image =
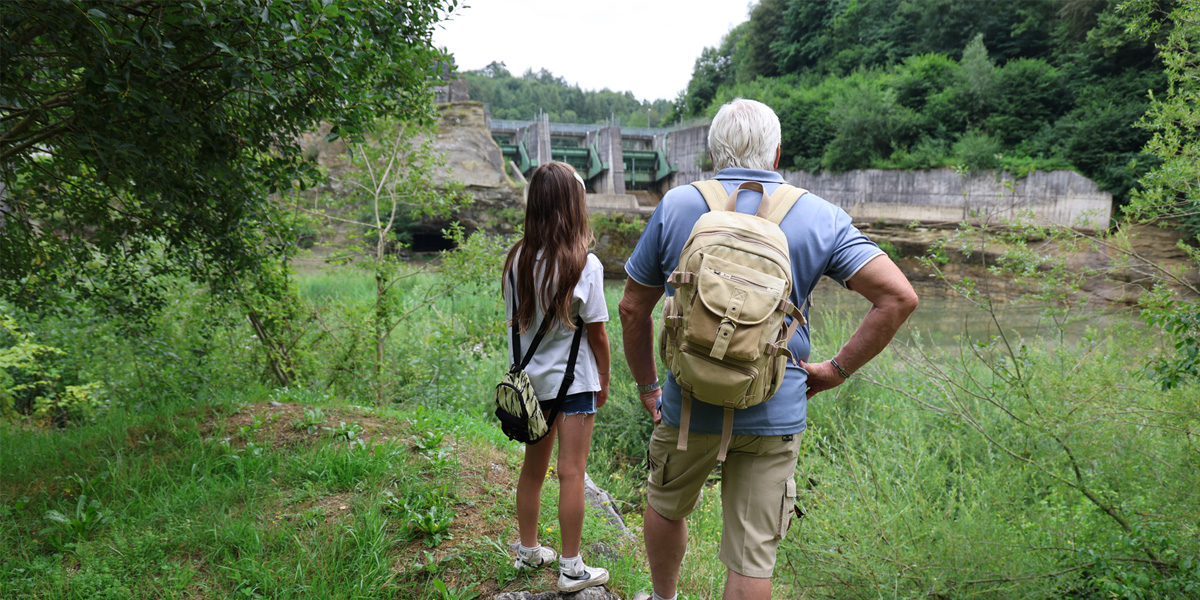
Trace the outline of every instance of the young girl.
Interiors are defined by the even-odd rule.
[[[605,326],[608,316],[603,290],[602,265],[588,250],[594,239],[589,226],[583,179],[567,163],[553,162],[538,167],[529,179],[524,236],[508,253],[502,284],[507,316],[520,330],[521,351],[526,353],[543,319],[551,319],[550,326],[526,369],[543,410],[547,412],[560,391],[579,319],[584,327],[574,371],[575,375],[547,436],[527,446],[517,489],[517,507],[520,543],[514,566],[519,569],[543,567],[558,558],[560,573],[557,589],[568,593],[605,583],[609,576],[605,569],[586,566],[579,554],[584,513],[584,477],[596,410],[606,402],[609,387],[610,353]],[[563,555],[557,556],[554,550],[538,543],[541,492],[554,446],[558,437],[559,523]],[[515,275],[516,315],[512,314],[513,305],[510,272]],[[508,336],[510,358],[512,350],[511,330]]]

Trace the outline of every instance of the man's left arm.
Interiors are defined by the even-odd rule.
[[[657,367],[654,354],[653,310],[664,293],[663,287],[644,286],[629,276],[626,282],[625,294],[619,303],[619,313],[622,326],[624,352],[632,376],[636,384],[647,384],[658,382]],[[661,420],[661,415],[657,408],[657,401],[662,393],[661,388],[641,393],[639,397],[644,407],[651,415],[656,426]]]
[[[918,306],[917,295],[905,276],[888,256],[881,254],[872,259],[846,282],[847,287],[867,298],[873,305],[852,336],[833,358],[841,368],[840,372],[830,360],[817,363],[800,362],[800,366],[808,372],[808,397],[837,386],[845,381],[841,371],[851,375],[881,352],[888,344],[903,323]]]

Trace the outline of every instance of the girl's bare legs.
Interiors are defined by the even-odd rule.
[[[541,440],[535,444],[526,446],[525,456],[519,477],[516,498],[520,543],[529,549],[539,545],[538,525],[540,510],[540,502],[542,487],[554,447],[558,423],[552,424],[549,433]]]
[[[584,515],[584,477],[595,418],[594,414],[574,414],[561,416],[555,421],[559,434],[559,446],[558,467],[560,487],[560,493],[558,513],[561,532],[561,545],[560,554],[565,557],[579,556]],[[526,465],[530,461],[527,456]]]

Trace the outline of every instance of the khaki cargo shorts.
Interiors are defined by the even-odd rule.
[[[733,435],[722,471],[721,491],[723,520],[723,530],[719,558],[726,567],[744,577],[771,578],[776,560],[776,549],[790,526],[796,495],[794,476],[801,434],[790,436]],[[660,515],[670,520],[683,519],[698,507],[703,486],[716,465],[721,435],[689,433],[687,451],[677,451],[678,429],[662,424],[655,426],[648,450],[649,473],[646,502]]]

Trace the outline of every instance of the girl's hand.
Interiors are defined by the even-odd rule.
[[[599,377],[601,388],[597,393],[596,403],[597,409],[603,406],[607,400],[609,391],[610,373],[599,374]]]

